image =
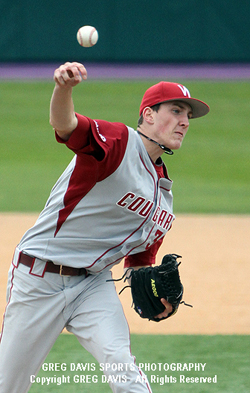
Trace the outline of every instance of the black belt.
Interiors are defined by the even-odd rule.
[[[79,276],[83,275],[87,276],[87,270],[84,268],[76,268],[60,265],[56,265],[52,262],[50,261],[45,261],[46,267],[45,265],[44,273],[47,272],[58,274],[62,276]],[[31,268],[33,265],[36,258],[28,255],[21,252],[19,255],[19,258],[18,263],[20,263],[26,266]]]

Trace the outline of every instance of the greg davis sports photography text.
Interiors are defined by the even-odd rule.
[[[171,384],[216,384],[218,381],[218,375],[209,375],[209,364],[199,362],[195,363],[138,363],[137,365],[133,363],[102,363],[98,364],[93,362],[89,363],[61,363],[43,363],[41,370],[38,376],[30,375],[30,383],[43,386],[54,385],[60,386],[66,384],[103,384],[118,381],[121,383],[128,383],[127,371],[133,370],[137,367],[141,370],[135,383],[142,383],[145,379],[152,385],[156,384],[160,385]]]

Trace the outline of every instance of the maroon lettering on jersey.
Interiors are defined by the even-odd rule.
[[[165,219],[168,214],[169,213],[165,210],[162,210],[159,216],[158,222],[157,222],[159,226],[162,226]]]
[[[156,222],[159,214],[160,209],[161,210],[160,206],[158,206],[152,219],[153,222]]]
[[[129,199],[127,198],[134,199],[135,195],[134,193],[130,192],[129,192],[123,196],[116,204],[119,206],[124,207],[126,207],[129,202],[125,200]]]
[[[145,201],[145,198],[141,197],[137,197],[128,207],[128,209],[134,212],[136,212],[141,206]]]
[[[131,212],[135,213],[144,218],[149,216],[153,208],[153,202],[144,198],[145,197],[137,196],[132,192],[127,192],[121,199],[116,202],[116,205],[126,209]],[[161,208],[160,206],[157,206],[154,212],[152,217],[152,221],[165,230],[169,230],[171,226],[174,216],[166,210]]]
[[[144,205],[140,211],[139,210],[138,214],[143,217],[147,217],[151,211],[153,206],[153,202],[148,200]]]
[[[174,217],[173,214],[169,214],[163,228],[169,230],[170,228]]]

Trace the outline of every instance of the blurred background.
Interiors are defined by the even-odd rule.
[[[247,0],[240,3],[235,0],[182,0],[168,1],[156,0],[152,1],[146,0],[94,0],[89,2],[85,0],[70,2],[65,0],[57,1],[44,0],[40,2],[32,0],[0,0],[0,24],[1,28],[0,51],[0,62],[47,62],[62,61],[72,59],[80,61],[83,56],[85,61],[104,62],[144,62],[207,63],[222,62],[227,63],[250,62],[250,39],[249,28],[250,4]],[[76,35],[78,28],[86,24],[96,26],[99,33],[99,44],[83,53],[82,49],[76,41]]]
[[[159,254],[159,262],[163,252],[176,252],[183,256],[181,274],[185,287],[185,300],[194,305],[193,310],[183,307],[174,318],[152,327],[147,321],[136,320],[129,295],[124,291],[121,297],[132,334],[133,350],[138,360],[152,362],[206,362],[208,375],[218,374],[218,385],[205,387],[196,384],[185,384],[185,392],[246,393],[250,391],[249,372],[250,331],[249,304],[250,168],[249,108],[250,94],[250,2],[231,0],[122,0],[62,1],[46,0],[0,0],[0,231],[0,316],[4,310],[8,268],[16,245],[25,231],[33,224],[43,207],[52,187],[73,156],[71,151],[55,142],[54,133],[49,123],[49,102],[54,87],[53,76],[54,69],[66,61],[79,61],[86,65],[89,78],[74,89],[75,110],[90,117],[122,122],[136,129],[140,100],[147,88],[163,79],[182,83],[189,88],[192,96],[208,102],[211,110],[207,117],[190,121],[190,129],[181,149],[172,156],[162,155],[173,180],[174,208],[177,219]],[[78,346],[72,352],[72,346],[65,352],[69,341],[62,335],[51,353],[50,361],[82,361],[82,353]],[[93,48],[81,48],[76,39],[77,30],[85,24],[95,26],[99,33],[99,42]],[[173,392],[183,392],[183,385],[178,383],[170,387]],[[165,393],[167,387],[155,385],[154,393]],[[32,386],[32,393],[40,392],[40,386]],[[100,391],[100,384],[91,387],[91,391]],[[59,387],[61,392],[68,392],[68,385]],[[48,392],[57,391],[57,386],[53,387],[46,387]],[[109,388],[102,385],[101,391],[106,392]],[[92,361],[85,353],[84,361]],[[142,335],[153,331],[155,336]]]

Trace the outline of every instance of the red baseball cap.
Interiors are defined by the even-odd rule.
[[[152,86],[148,89],[146,91],[142,99],[140,107],[140,115],[141,115],[145,107],[151,107],[157,104],[165,102],[178,100],[188,103],[192,109],[192,118],[197,118],[206,115],[210,109],[208,105],[202,101],[192,98],[189,91],[186,87],[182,85],[177,83],[169,82],[162,81],[157,84]]]

